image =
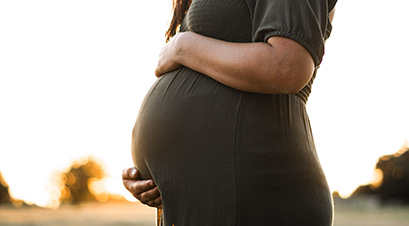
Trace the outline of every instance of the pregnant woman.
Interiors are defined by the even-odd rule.
[[[134,195],[159,190],[163,207],[162,223],[166,226],[261,226],[265,225],[292,226],[304,225],[313,226],[332,226],[333,213],[332,198],[314,146],[313,138],[305,105],[311,90],[311,86],[324,53],[324,42],[330,36],[332,13],[336,0],[196,0],[192,1],[178,0],[173,8],[175,12],[167,38],[174,36],[162,50],[156,72],[159,78],[149,91],[141,107],[133,132],[132,155],[141,180],[130,180],[124,175],[124,184]],[[176,29],[180,24],[180,31],[175,35]],[[130,169],[124,171],[127,175]]]

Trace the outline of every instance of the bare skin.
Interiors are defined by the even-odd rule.
[[[184,32],[176,35],[162,50],[159,57],[158,66],[155,71],[156,76],[159,77],[165,73],[175,70],[183,65],[187,67],[202,73],[226,85],[240,90],[260,93],[283,94],[292,94],[297,92],[304,87],[306,83],[310,80],[314,69],[314,63],[310,54],[299,44],[292,40],[280,37],[272,37],[268,39],[267,43],[231,43],[210,38],[196,34],[192,32]],[[140,202],[152,207],[162,208],[162,202],[159,191],[153,180],[141,180],[139,173],[134,167],[125,169],[122,176],[124,185]],[[335,12],[334,8],[329,15],[330,22],[332,22]]]
[[[142,203],[152,207],[162,208],[162,202],[159,191],[152,179],[146,180],[141,180],[139,171],[136,168],[133,167],[124,169],[122,173],[122,177],[123,183],[126,189],[136,198]]]
[[[177,34],[162,50],[159,59],[159,63],[155,73],[158,77],[167,72],[177,69],[182,65],[204,74],[218,81],[223,84],[236,89],[249,92],[272,94],[293,94],[297,92],[305,86],[311,78],[315,67],[313,59],[307,50],[302,46],[293,40],[281,37],[272,37],[267,40],[267,43],[236,43],[228,42],[207,37],[191,32],[183,32]]]

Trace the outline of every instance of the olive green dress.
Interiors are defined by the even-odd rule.
[[[163,211],[162,224],[166,226],[265,226],[269,225],[286,226],[332,226],[333,216],[333,207],[331,195],[315,149],[309,121],[305,106],[316,74],[302,90],[293,95],[270,95],[245,92],[228,87],[200,73],[185,67],[176,70],[161,76],[149,91],[140,109],[133,133],[132,153],[135,164],[145,178],[153,178],[161,193],[163,201]],[[324,43],[332,30],[328,15],[337,0],[194,0],[181,26],[181,31],[191,31],[214,38],[234,42],[266,42],[269,37],[282,36],[296,41],[306,48],[314,59],[317,69],[321,62],[324,51]]]

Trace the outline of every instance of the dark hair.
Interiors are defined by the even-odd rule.
[[[166,43],[172,37],[176,34],[177,30],[178,29],[190,6],[193,0],[173,0],[173,16],[169,26],[168,30],[165,35],[166,37]]]

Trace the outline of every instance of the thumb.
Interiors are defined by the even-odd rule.
[[[122,179],[137,179],[139,176],[139,171],[134,167],[130,167],[132,168],[127,168],[123,170],[122,177]]]

